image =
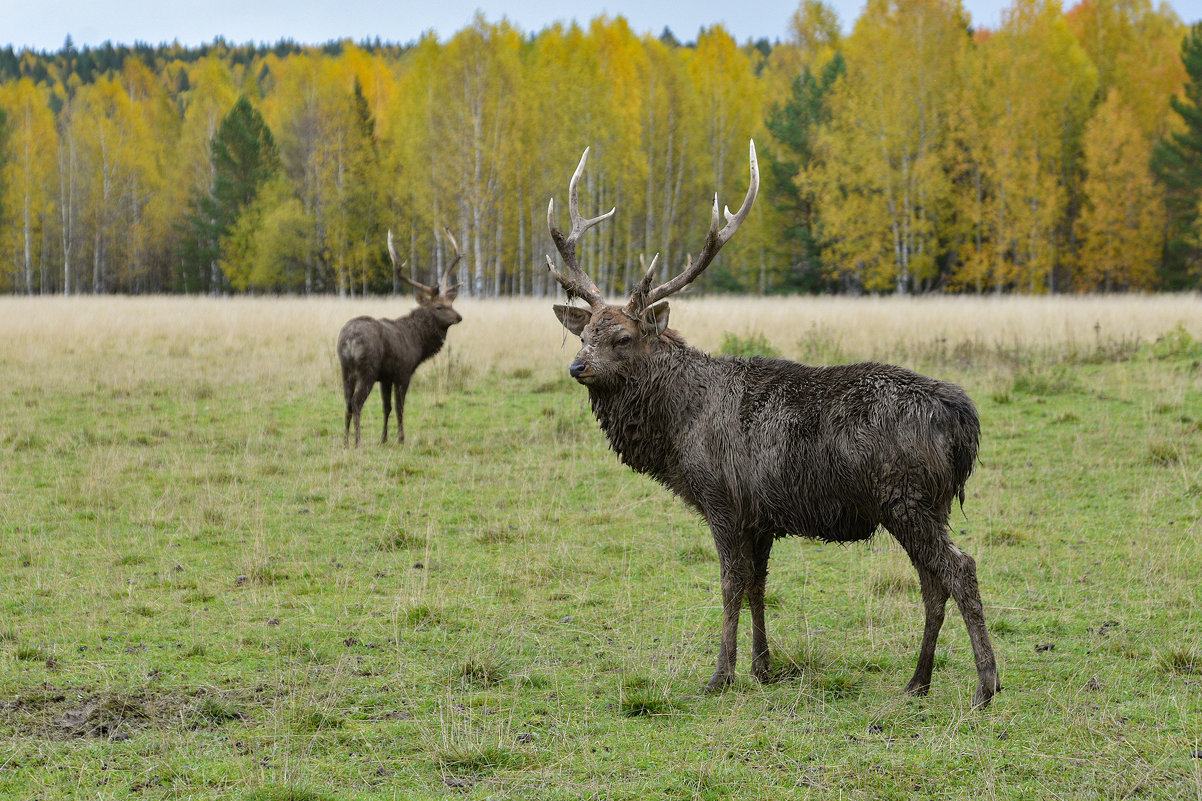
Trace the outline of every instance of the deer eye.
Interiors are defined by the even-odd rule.
[[[628,345],[632,341],[632,337],[628,334],[621,334],[615,341],[615,345],[621,346]]]

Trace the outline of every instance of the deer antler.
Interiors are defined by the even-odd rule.
[[[410,278],[404,274],[404,269],[408,262],[398,263],[398,258],[395,249],[393,235],[390,228],[387,235],[387,242],[389,255],[397,275],[401,280],[418,290],[434,295],[438,295],[438,289],[420,283]]]
[[[759,175],[755,146],[753,139],[750,144],[750,186],[741,207],[732,215],[728,206],[723,210],[727,222],[722,228],[718,228],[719,214],[718,199],[715,193],[711,219],[711,225],[701,252],[695,262],[689,256],[682,274],[652,289],[651,284],[654,279],[655,259],[632,293],[626,308],[637,316],[653,304],[673,294],[691,283],[705,270],[721,248],[730,240],[748,215],[758,193]]]
[[[459,283],[450,286],[454,269],[461,259],[462,255],[457,244],[456,240],[449,229],[444,228],[444,233],[450,243],[453,253],[453,259],[445,270],[440,282],[441,291],[445,294],[457,289],[463,284]]]
[[[591,219],[583,218],[579,213],[577,187],[588,157],[589,148],[586,148],[570,182],[569,189],[569,212],[572,224],[570,234],[565,238],[555,225],[554,208],[554,199],[550,199],[547,215],[548,224],[552,238],[568,272],[567,277],[556,270],[551,258],[547,255],[547,265],[552,275],[565,290],[569,298],[581,297],[594,309],[604,305],[602,294],[596,285],[577,263],[576,246],[580,236],[591,227],[613,216],[616,211],[616,207],[607,213]]]

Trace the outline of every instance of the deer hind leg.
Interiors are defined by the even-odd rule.
[[[946,604],[949,595],[948,591],[937,576],[920,564],[915,563],[920,582],[925,611],[924,631],[917,666],[913,675],[905,688],[905,692],[912,695],[925,695],[929,690],[938,636],[945,618]]]
[[[388,439],[388,425],[391,412],[392,392],[392,386],[391,382],[385,380],[381,380],[381,390],[383,410],[383,428],[381,438],[381,444],[386,444]]]
[[[353,397],[351,398],[349,411],[352,416],[353,420],[355,435],[355,446],[358,447],[360,443],[360,423],[362,408],[373,387],[374,382],[359,380],[356,385],[355,391]]]
[[[770,536],[753,546],[751,579],[747,594],[752,620],[752,658],[751,675],[760,682],[770,681],[772,668],[767,638],[764,614],[764,600],[769,557],[773,541]]]
[[[352,400],[354,395],[355,383],[354,376],[344,372],[343,379],[343,383],[345,406],[344,443],[344,447],[349,446],[349,435],[353,414],[353,407]]]
[[[931,520],[916,528],[902,528],[899,540],[918,569],[927,605],[927,621],[920,653],[920,662],[907,690],[926,677],[928,686],[930,669],[924,661],[928,656],[933,661],[934,643],[938,630],[931,618],[931,601],[939,600],[935,587],[930,590],[936,593],[931,600],[927,600],[927,583],[923,576],[924,570],[939,581],[946,593],[954,599],[965,622],[972,648],[978,676],[978,686],[972,701],[973,707],[986,707],[1000,688],[996,660],[985,625],[983,607],[976,578],[975,561],[952,543],[944,523]]]

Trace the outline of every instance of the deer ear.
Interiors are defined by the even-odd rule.
[[[420,289],[415,289],[414,291],[415,299],[420,306],[428,306],[433,302],[435,295]]]
[[[643,317],[645,322],[652,326],[655,335],[657,336],[663,333],[667,328],[669,316],[669,304],[665,301],[661,301],[645,309]]]
[[[450,288],[443,293],[448,300],[453,302],[457,298],[459,291],[459,286],[455,285]]]
[[[564,326],[573,334],[578,336],[591,319],[591,312],[587,309],[559,304],[555,304],[553,308],[556,316]]]

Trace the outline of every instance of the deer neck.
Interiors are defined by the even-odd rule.
[[[684,343],[679,337],[672,337],[646,359],[618,385],[597,391],[590,388],[590,400],[593,411],[608,439],[611,447],[624,463],[671,486],[679,474],[679,440],[705,399],[698,393],[698,384],[703,384],[714,360]]]
[[[417,339],[421,349],[421,361],[425,361],[438,353],[445,342],[447,336],[448,326],[443,326],[436,318],[433,312],[423,307],[418,307],[403,319],[408,320],[410,325],[419,335]]]

